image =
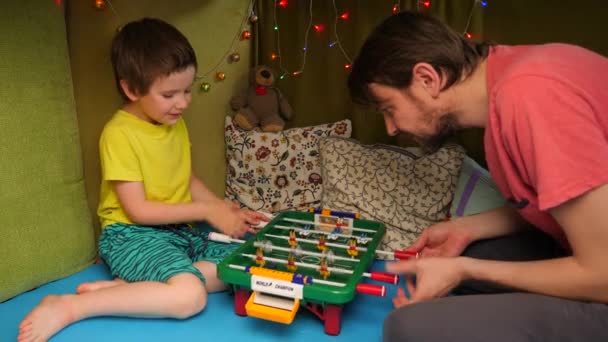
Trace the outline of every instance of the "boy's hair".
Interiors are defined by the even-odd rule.
[[[112,41],[111,59],[116,82],[120,93],[126,101],[130,101],[120,86],[120,80],[125,80],[130,90],[139,95],[146,95],[152,84],[156,79],[185,69],[190,66],[198,67],[195,53],[187,38],[173,26],[159,19],[151,18],[144,18],[137,21],[130,22],[120,29]]]
[[[354,62],[348,81],[351,96],[354,102],[365,105],[371,105],[377,102],[370,92],[368,87],[369,83],[378,83],[400,89],[406,89],[411,84],[413,67],[418,63],[425,62],[433,66],[435,70],[447,78],[444,90],[459,81],[462,76],[467,76],[471,73],[481,60],[488,56],[491,43],[477,43],[466,39],[438,19],[425,14],[404,11],[385,19],[371,34],[366,40]]]

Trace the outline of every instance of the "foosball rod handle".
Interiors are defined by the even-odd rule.
[[[394,254],[395,258],[403,260],[404,259],[414,258],[418,258],[420,253],[402,250],[400,251],[394,251]]]
[[[380,255],[389,256],[393,256],[394,258],[402,260],[412,258],[419,258],[419,254],[420,253],[403,250],[390,251],[376,250],[376,254]]]
[[[371,295],[384,297],[386,294],[386,289],[384,286],[380,285],[368,284],[364,283],[361,283],[356,285],[356,291],[359,293]]]
[[[383,272],[377,272],[376,271],[369,273],[365,273],[363,274],[364,276],[376,281],[388,283],[396,285],[399,281],[399,276],[395,274]]]
[[[236,242],[237,243],[243,243],[246,241],[242,240],[233,238],[225,234],[220,233],[216,232],[210,232],[208,235],[208,239],[212,241],[226,243],[228,244]]]

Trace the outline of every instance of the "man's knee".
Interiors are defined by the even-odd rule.
[[[400,341],[425,341],[430,337],[429,335],[428,322],[424,322],[424,319],[417,315],[415,306],[407,306],[393,311],[384,321],[383,334],[383,341],[387,342]]]

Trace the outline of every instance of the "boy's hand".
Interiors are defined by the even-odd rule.
[[[270,218],[262,213],[254,211],[247,209],[241,209],[241,213],[245,218],[245,219],[249,226],[247,231],[254,234],[257,232],[257,228],[253,226],[258,226],[263,222],[269,222]]]
[[[248,220],[248,216],[241,210],[237,204],[220,200],[213,200],[213,201],[206,203],[208,212],[207,221],[221,232],[234,238],[238,238],[246,234],[251,229]]]
[[[241,209],[237,203],[222,201],[224,200],[218,200],[209,205],[209,210],[208,221],[220,231],[235,238],[241,237],[248,232],[253,233],[257,232],[251,225],[257,225],[261,222],[268,222],[269,218],[262,214],[248,209]]]

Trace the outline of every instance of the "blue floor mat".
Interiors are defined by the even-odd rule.
[[[262,341],[364,341],[381,341],[383,320],[392,309],[392,298],[396,291],[396,286],[385,284],[387,288],[387,297],[377,297],[358,294],[353,301],[345,306],[342,316],[342,329],[339,336],[329,336],[324,333],[323,322],[302,307],[291,325],[285,325],[249,317],[239,317],[234,312],[233,297],[226,292],[210,295],[206,309],[201,313],[187,320],[102,317],[94,318],[75,323],[58,333],[51,341],[56,342],[77,341],[81,342],[110,341],[114,342],[127,341],[245,341],[249,342]],[[18,325],[25,316],[45,295],[73,293],[77,285],[83,282],[112,278],[105,265],[93,265],[83,271],[66,278],[47,284],[35,290],[20,295],[6,302],[0,304],[0,341],[15,341],[18,331]],[[384,262],[376,262],[372,269],[382,271]]]

